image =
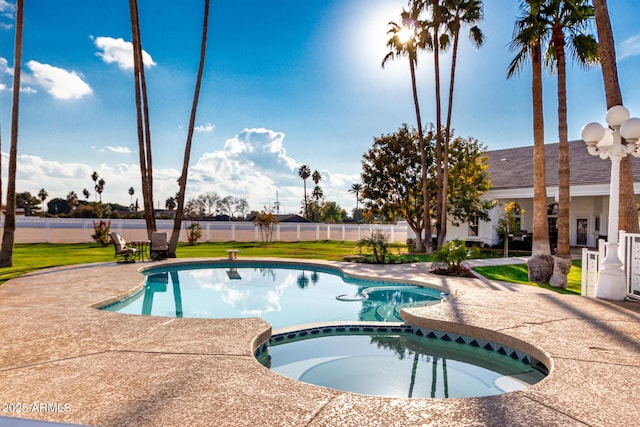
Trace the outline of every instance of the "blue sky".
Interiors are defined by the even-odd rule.
[[[386,47],[388,21],[397,19],[407,0],[213,0],[212,4],[206,66],[192,150],[188,198],[206,192],[247,197],[251,210],[274,204],[277,191],[283,212],[298,213],[303,195],[297,166],[304,163],[321,172],[324,195],[350,211],[356,200],[346,190],[359,179],[362,155],[372,145],[374,136],[395,131],[403,123],[416,124],[406,58],[380,66]],[[128,1],[51,0],[44,2],[26,1],[20,117],[18,191],[47,190],[51,198],[94,189],[90,174],[96,170],[106,182],[102,200],[129,204],[128,188],[133,186],[138,198],[140,190]],[[177,191],[200,48],[202,3],[193,1],[182,4],[160,0],[139,0],[143,47],[145,51],[154,162],[155,203],[160,206]],[[485,46],[475,51],[465,38],[460,47],[453,120],[457,135],[475,137],[491,149],[532,145],[530,74],[526,69],[514,79],[506,80],[506,69],[513,56],[508,47],[520,1],[485,0]],[[640,30],[637,25],[640,6],[636,0],[614,0],[609,5],[616,44],[620,80],[626,105],[634,116],[640,115],[640,81],[636,78],[640,59]],[[583,123],[603,120],[606,107],[600,68],[586,71],[572,66],[568,72],[569,138],[578,140]],[[4,161],[9,147],[14,30],[13,1],[0,0],[0,116]],[[432,62],[427,53],[419,57],[418,82],[424,123],[435,122],[435,111]],[[556,77],[545,76],[545,141],[557,141]],[[446,88],[449,59],[443,59],[442,73]]]

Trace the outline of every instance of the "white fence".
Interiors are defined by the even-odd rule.
[[[274,234],[274,240],[286,242],[329,240],[356,241],[368,237],[375,231],[380,231],[386,234],[390,241],[405,243],[407,238],[414,235],[405,223],[394,224],[327,224],[305,223],[282,223],[277,225]],[[93,241],[94,225],[100,219],[16,217],[15,243],[80,243]],[[201,242],[224,242],[231,241],[244,242],[261,241],[260,230],[250,222],[241,222],[199,221],[203,233]],[[127,241],[146,239],[146,226],[144,220],[120,219],[111,219],[111,230],[120,232]],[[171,232],[173,225],[173,220],[157,220],[157,230]],[[180,241],[187,241],[187,236],[183,226]]]
[[[625,279],[627,296],[631,298],[640,299],[640,234],[627,233],[624,231],[620,231],[619,238],[619,247],[618,254],[623,263],[623,267],[625,274]],[[606,255],[606,247],[603,240],[598,240],[598,251],[591,251],[584,248],[582,254],[582,295],[591,296],[595,296],[599,269],[600,264]]]

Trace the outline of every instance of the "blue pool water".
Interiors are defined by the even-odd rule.
[[[543,379],[547,373],[544,366],[524,356],[525,362],[517,358],[479,346],[475,346],[455,341],[419,336],[405,328],[386,329],[369,327],[369,332],[362,331],[354,332],[355,328],[343,328],[344,332],[325,333],[327,329],[306,333],[304,338],[272,337],[269,346],[256,356],[265,367],[291,378],[316,385],[362,394],[393,397],[426,398],[456,398],[489,396],[523,389]]]
[[[213,318],[260,317],[271,323],[274,329],[300,324],[333,321],[387,321],[400,322],[400,310],[404,307],[434,303],[440,301],[440,292],[434,289],[383,282],[352,279],[346,277],[336,270],[328,268],[283,264],[234,262],[222,264],[204,264],[161,267],[147,271],[145,286],[139,292],[124,300],[102,309],[124,313],[174,317]]]

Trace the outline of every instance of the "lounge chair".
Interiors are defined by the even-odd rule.
[[[167,232],[153,232],[151,237],[150,256],[151,260],[157,260],[166,259],[168,256],[168,249]]]
[[[114,245],[115,249],[115,258],[121,257],[123,259],[117,262],[135,262],[135,257],[137,256],[138,252],[137,248],[132,247],[128,246],[125,240],[119,233],[115,232],[111,232],[109,235]]]

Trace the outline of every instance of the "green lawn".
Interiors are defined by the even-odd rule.
[[[284,243],[283,242],[267,245],[261,243],[217,242],[202,243],[195,246],[179,245],[177,252],[178,258],[227,257],[226,249],[237,249],[241,251],[240,256],[255,257],[301,258],[331,260],[342,260],[346,257],[368,252],[366,248],[360,249],[355,242],[330,241]],[[0,284],[10,279],[38,269],[64,265],[114,261],[114,250],[112,245],[101,247],[95,243],[77,244],[19,244],[15,245],[13,267],[0,269]],[[551,288],[547,285],[529,282],[527,275],[527,268],[525,264],[518,265],[479,267],[474,270],[490,279],[499,280],[546,288]],[[580,293],[581,268],[580,261],[575,261],[569,276],[569,287],[568,291],[554,290],[564,293]],[[477,255],[483,258],[501,255],[488,251],[484,251]],[[406,252],[406,247],[393,248],[390,253]],[[426,254],[414,257],[421,261],[428,261]]]
[[[528,281],[528,270],[526,264],[518,264],[502,266],[496,266],[477,267],[473,270],[489,279],[516,283],[553,290],[560,293],[571,294],[581,294],[581,260],[574,260],[573,265],[569,273],[568,280],[568,286],[567,290],[552,288],[548,284],[532,282]]]

